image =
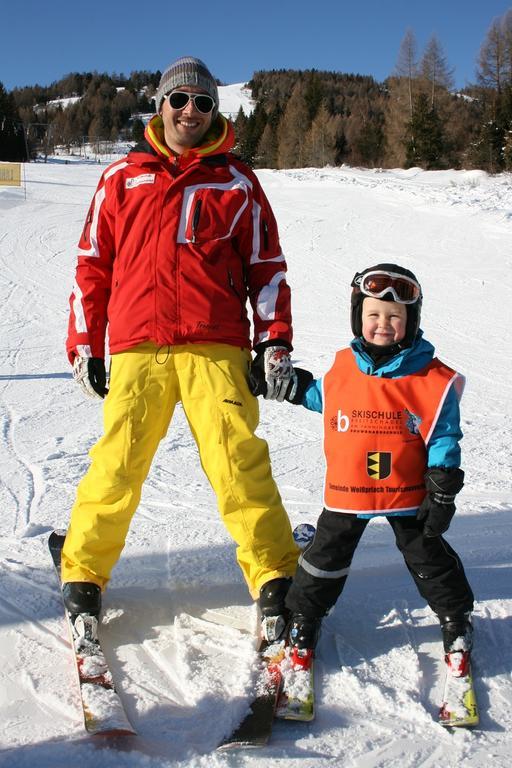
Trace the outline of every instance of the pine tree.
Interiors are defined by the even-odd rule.
[[[309,114],[304,95],[302,83],[299,79],[294,87],[279,127],[278,168],[297,168],[304,167],[305,159],[305,137],[310,125]]]
[[[324,88],[319,74],[315,69],[306,74],[303,92],[304,98],[308,111],[309,120],[312,121],[315,117],[322,104],[324,93]]]
[[[439,169],[444,167],[443,158],[444,140],[442,124],[436,110],[430,104],[426,94],[420,94],[415,101],[412,118],[409,125],[410,138],[406,145],[406,167],[418,166],[427,169]]]
[[[238,134],[238,139],[236,149],[237,153],[244,162],[253,168],[256,158],[258,145],[267,121],[267,117],[264,107],[258,102],[255,108],[248,118],[240,114],[241,108],[237,118],[238,124],[237,128]]]
[[[487,33],[486,39],[481,47],[478,62],[477,76],[480,83],[485,87],[494,89],[498,96],[501,92],[503,87],[505,75],[505,63],[506,59],[505,50],[505,41],[501,21],[500,19],[495,19],[492,24]]]
[[[4,161],[19,162],[28,160],[27,153],[24,128],[19,116],[13,96],[6,91],[3,84],[0,81],[0,160]]]
[[[133,120],[131,132],[131,136],[132,140],[138,143],[144,140],[144,136],[145,126],[143,122],[139,117]]]
[[[435,36],[432,36],[427,45],[420,64],[420,73],[424,80],[429,84],[431,106],[436,107],[436,94],[440,88],[444,89],[448,91],[453,88],[453,70],[449,68],[440,43]]]
[[[233,125],[235,134],[235,139],[234,152],[241,157],[243,152],[243,148],[248,120],[241,106],[240,107]]]
[[[277,134],[275,128],[268,121],[258,144],[255,163],[255,168],[276,168],[277,166],[278,147]]]
[[[340,132],[340,126],[341,118],[332,116],[329,112],[325,103],[322,103],[311,125],[310,129],[306,135],[305,146],[305,164],[314,167],[324,167],[327,165],[334,165],[337,152],[337,142]]]
[[[414,83],[418,75],[417,52],[417,45],[414,33],[411,29],[408,29],[405,34],[400,46],[399,53],[395,69],[395,75],[406,80],[408,93],[409,111],[411,118],[413,113],[414,87]]]
[[[504,167],[506,171],[512,171],[512,123],[505,133],[503,151],[503,157]]]
[[[356,149],[361,158],[361,163],[365,166],[374,167],[380,163],[384,155],[385,143],[385,138],[383,126],[383,117],[379,116],[367,120],[363,125],[355,142]]]
[[[283,113],[282,109],[278,103],[267,116],[267,121],[262,135],[258,144],[255,161],[255,168],[272,168],[274,169],[278,167],[278,134],[279,126]]]
[[[470,156],[474,162],[480,162],[482,167],[491,172],[497,172],[506,167],[505,149],[507,145],[508,132],[512,123],[512,11],[508,11],[503,17],[494,20],[489,29],[480,50],[477,73],[478,81],[483,87],[481,94],[485,106],[479,135],[471,148]]]

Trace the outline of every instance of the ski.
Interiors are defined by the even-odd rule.
[[[240,748],[255,748],[265,746],[270,739],[275,711],[282,680],[280,665],[285,653],[285,640],[270,642],[262,638],[258,653],[260,661],[260,668],[256,686],[256,696],[250,706],[250,710],[244,719],[231,735],[222,742],[217,749],[224,750]]]
[[[445,658],[446,666],[446,675],[442,705],[439,714],[439,723],[446,727],[469,727],[478,725],[479,717],[472,675],[470,653],[469,651],[459,651],[446,654]]]
[[[98,619],[87,614],[78,614],[73,621],[68,611],[64,608],[66,620],[68,626],[76,671],[77,675],[85,728],[90,735],[100,734],[113,736],[131,734],[135,732],[128,720],[121,700],[116,690],[113,678],[97,635]],[[48,544],[53,563],[60,583],[61,553],[65,538],[63,532],[55,531],[49,537]]]
[[[286,655],[280,665],[280,669],[282,677],[282,685],[276,709],[276,717],[282,719],[309,722],[313,720],[315,715],[314,708],[314,676],[313,672],[314,654],[313,650],[300,650],[294,647],[287,647]]]
[[[234,732],[219,745],[218,750],[242,748],[261,747],[267,744],[271,736],[274,716],[298,720],[310,720],[314,717],[313,672],[312,656],[307,659],[296,660],[293,666],[289,660],[285,637],[281,634],[284,628],[263,622],[265,636],[281,638],[271,642],[262,637],[258,651],[260,667],[255,696],[247,715]],[[300,549],[304,550],[312,541],[315,533],[315,527],[306,523],[297,526],[293,531],[293,537]],[[283,682],[286,682],[286,700],[281,695]]]

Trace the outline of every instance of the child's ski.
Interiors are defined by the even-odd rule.
[[[442,706],[439,715],[440,724],[447,727],[467,727],[479,725],[479,718],[471,668],[470,651],[459,651],[446,654],[446,676]]]
[[[276,709],[276,717],[284,719],[308,722],[314,719],[314,679],[313,668],[314,656],[313,651],[287,647],[286,656],[280,664],[282,679],[282,686]]]
[[[116,735],[135,733],[126,716],[122,702],[116,690],[110,670],[97,635],[98,619],[87,614],[78,614],[73,621],[68,611],[64,608],[74,654],[74,661],[77,674],[85,727],[89,734]],[[53,531],[49,538],[48,543],[54,566],[60,581],[61,552],[65,537],[62,533]]]

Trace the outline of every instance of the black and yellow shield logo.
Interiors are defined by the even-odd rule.
[[[392,456],[391,452],[369,452],[367,455],[367,472],[370,478],[377,480],[381,480],[387,478],[391,472],[391,463],[392,465],[391,456]]]

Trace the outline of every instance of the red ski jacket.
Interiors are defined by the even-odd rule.
[[[212,342],[251,348],[250,327],[246,306],[248,297],[253,309],[254,345],[276,339],[292,342],[290,292],[286,279],[286,264],[281,251],[275,217],[254,173],[230,153],[234,142],[233,126],[220,114],[202,146],[175,157],[164,143],[163,122],[157,114],[146,127],[145,142],[104,170],[91,204],[79,245],[76,278],[71,296],[67,349],[70,362],[77,355],[104,358],[107,327],[111,354],[150,340],[160,345]]]

